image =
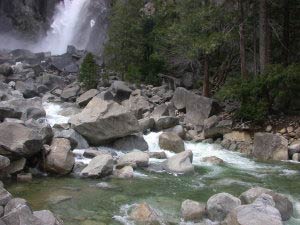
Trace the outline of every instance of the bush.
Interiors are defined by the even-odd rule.
[[[98,77],[98,67],[95,61],[94,57],[92,53],[88,53],[84,59],[82,65],[81,63],[79,78],[80,82],[82,82],[85,88],[88,89],[96,88],[97,87]]]
[[[217,94],[217,98],[223,100],[228,99],[240,101],[240,109],[235,114],[236,117],[240,119],[250,120],[258,122],[264,120],[269,113],[283,112],[288,113],[292,110],[299,110],[300,106],[295,105],[295,100],[299,99],[300,87],[300,65],[295,64],[285,68],[280,65],[273,65],[268,68],[265,74],[255,77],[250,80],[241,80],[241,78],[229,80]]]

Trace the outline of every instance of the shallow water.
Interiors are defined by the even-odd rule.
[[[167,220],[172,221],[176,224],[180,224],[180,210],[181,202],[186,199],[191,199],[205,203],[211,195],[221,192],[227,192],[237,196],[251,187],[262,186],[288,195],[294,203],[294,217],[285,224],[290,225],[300,224],[300,164],[294,164],[289,162],[269,163],[257,162],[238,153],[227,151],[216,145],[197,143],[186,143],[184,147],[193,151],[194,157],[193,164],[197,167],[194,175],[183,176],[171,174],[150,172],[143,170],[136,171],[134,179],[123,180],[114,178],[104,180],[116,188],[109,190],[104,190],[94,187],[95,184],[104,181],[99,179],[83,179],[68,177],[53,177],[37,178],[31,183],[13,183],[7,184],[7,188],[13,195],[27,199],[34,210],[49,209],[61,216],[66,225],[134,224],[127,217],[128,211],[133,204],[145,201],[160,211]],[[150,151],[162,151],[158,145],[158,139],[159,133],[151,133],[144,138],[149,144]],[[216,166],[201,162],[202,157],[216,156],[226,161],[225,165]],[[61,196],[68,196],[73,198],[56,204],[55,199]],[[150,164],[160,163],[162,160],[151,159]],[[77,158],[83,162],[88,163],[87,159]],[[173,156],[172,152],[167,152],[168,157]],[[82,151],[78,150],[76,152],[79,156]],[[56,118],[52,115],[47,115],[51,118]],[[47,110],[48,114],[52,110]]]

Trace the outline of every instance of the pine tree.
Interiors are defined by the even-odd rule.
[[[82,64],[81,64],[79,77],[80,83],[81,81],[86,89],[91,89],[97,87],[98,77],[97,71],[98,71],[97,65],[95,61],[94,57],[92,53],[88,53],[84,59]]]

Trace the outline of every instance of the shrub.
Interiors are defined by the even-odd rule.
[[[84,59],[82,65],[81,63],[79,78],[80,82],[82,82],[85,88],[88,89],[96,88],[97,87],[98,77],[98,67],[95,61],[94,57],[92,53],[88,53]]]
[[[236,117],[240,119],[251,120],[258,122],[264,120],[269,113],[283,112],[287,113],[292,110],[299,109],[300,107],[294,104],[294,100],[299,99],[300,87],[300,65],[294,64],[286,68],[280,65],[273,65],[268,68],[265,73],[257,77],[247,80],[236,79],[229,80],[217,94],[217,98],[220,98],[221,100],[230,99],[236,100],[240,102],[240,109],[235,114]]]

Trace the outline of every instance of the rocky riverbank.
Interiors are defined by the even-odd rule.
[[[100,77],[97,89],[85,90],[77,80],[80,63],[86,52],[77,50],[70,45],[66,54],[58,56],[52,56],[45,53],[34,54],[26,50],[17,50],[1,53],[0,58],[0,134],[0,168],[2,177],[15,179],[21,182],[27,182],[44,173],[60,176],[70,174],[84,178],[103,178],[112,177],[125,179],[133,178],[136,170],[141,169],[156,172],[193,175],[197,169],[193,163],[194,152],[186,145],[185,141],[219,144],[227,149],[244,153],[259,160],[272,161],[290,160],[299,161],[300,145],[299,141],[300,135],[299,125],[296,120],[291,126],[282,128],[271,124],[254,131],[247,127],[240,127],[233,121],[223,105],[215,100],[203,97],[195,90],[188,90],[180,86],[173,90],[166,84],[159,87],[129,84],[122,81],[115,75]],[[232,196],[223,195],[219,198],[224,202],[226,213],[222,213],[208,202],[206,207],[194,202],[184,202],[182,211],[184,218],[193,212],[186,209],[195,205],[199,208],[198,216],[214,221],[232,221],[226,224],[237,224],[244,211],[252,215],[263,213],[262,220],[254,224],[266,224],[262,221],[275,220],[274,224],[279,224],[291,217],[290,202],[288,215],[282,214],[278,205],[285,204],[276,200],[278,195],[268,190],[256,195],[248,205],[242,206],[240,200]],[[168,151],[169,155],[164,151],[148,151],[150,146],[143,135],[150,132],[160,132],[158,138],[158,147]],[[47,116],[48,104],[59,104],[63,109],[60,120],[52,120]],[[202,162],[221,166],[225,162],[217,156],[203,158]],[[88,165],[77,160],[78,156],[90,159]],[[152,218],[152,212],[133,213],[133,219],[144,213]],[[228,199],[236,204],[230,209],[226,209]],[[162,161],[154,167],[150,162],[158,159]],[[151,206],[141,205],[142,210],[151,210]],[[240,224],[247,224],[247,218],[241,218]],[[262,207],[259,212],[253,211],[257,206]],[[23,215],[18,210],[15,215]],[[259,196],[264,192],[268,195]],[[1,206],[6,207],[7,202]]]

